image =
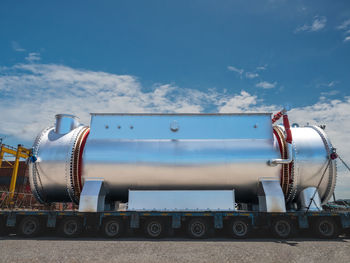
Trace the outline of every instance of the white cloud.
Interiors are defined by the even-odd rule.
[[[244,78],[243,77],[247,79],[254,79],[260,76],[258,72],[257,74],[257,71],[263,71],[267,69],[267,64],[266,64],[262,66],[258,66],[255,70],[251,72],[244,69],[238,68],[233,66],[229,66],[226,68],[230,71],[235,72],[239,74],[240,78]],[[244,73],[246,74],[243,74]]]
[[[310,24],[305,24],[296,28],[294,32],[296,33],[304,31],[310,32],[314,32],[322,30],[324,28],[325,28],[327,22],[327,18],[322,16],[323,17],[315,16],[313,22]]]
[[[232,97],[230,97],[223,99],[222,100],[218,109],[220,113],[239,112],[245,112],[250,106],[258,104],[257,103],[257,96],[253,96],[249,94],[249,93],[245,91],[241,91],[241,93]]]
[[[340,83],[338,82],[340,81],[334,80],[329,82],[325,82],[317,83],[316,86],[318,88],[323,88],[327,87],[329,88],[333,88]]]
[[[233,66],[229,66],[226,68],[230,71],[232,71],[238,73],[240,75],[242,75],[244,71],[243,69],[240,69]]]
[[[32,140],[43,127],[52,124],[54,115],[58,113],[71,113],[81,117],[82,123],[89,124],[89,112],[201,112],[206,102],[211,103],[217,96],[215,92],[209,93],[200,92],[193,90],[180,89],[172,85],[156,85],[151,92],[144,92],[136,77],[125,75],[118,75],[101,72],[75,69],[61,65],[51,64],[30,64],[18,64],[9,68],[0,68],[0,110],[2,114],[1,122],[7,125],[0,125],[0,134],[10,134],[24,140]]]
[[[271,83],[266,81],[262,81],[258,83],[257,82],[256,87],[257,87],[265,89],[270,89],[275,88],[275,87],[277,84],[277,82]]]
[[[28,62],[32,62],[39,61],[41,60],[40,53],[32,52],[31,53],[30,52],[26,58],[25,58]]]
[[[337,27],[338,30],[342,30],[346,32],[344,32],[345,37],[343,41],[344,42],[349,42],[350,40],[350,35],[349,37],[350,31],[350,19],[346,20],[342,23],[342,24]]]
[[[258,73],[248,72],[245,73],[246,78],[253,79],[258,77],[260,75]]]
[[[257,67],[256,69],[260,71],[262,71],[266,70],[268,65],[266,63],[265,65]]]
[[[343,23],[336,28],[339,30],[344,30],[348,29],[348,28],[350,25],[350,19],[343,21]]]
[[[192,89],[184,89],[171,85],[155,85],[151,91],[145,92],[136,77],[128,75],[121,75],[71,68],[66,66],[53,64],[30,64],[18,64],[11,67],[0,67],[0,110],[2,114],[0,129],[0,134],[17,136],[19,142],[24,140],[32,141],[41,129],[53,124],[55,113],[70,113],[79,116],[82,123],[89,124],[89,112],[155,112],[159,113],[174,112],[207,112],[208,105],[220,112],[277,112],[283,107],[277,104],[267,105],[257,96],[242,90],[239,94],[218,93],[214,90],[204,92]],[[297,122],[301,125],[309,124],[327,124],[326,130],[343,159],[350,163],[350,142],[348,134],[350,127],[350,96],[340,100],[320,99],[317,103],[304,107],[296,107],[289,112],[291,123]],[[339,163],[338,170],[337,197],[349,197],[350,177]]]
[[[324,96],[333,96],[339,94],[339,91],[337,90],[330,90],[332,91],[322,92],[321,95]]]
[[[17,52],[24,52],[27,50],[23,48],[22,48],[18,42],[14,41],[12,41],[11,44],[13,50]]]
[[[328,83],[328,87],[334,87],[337,83],[337,81],[330,81],[332,82]]]

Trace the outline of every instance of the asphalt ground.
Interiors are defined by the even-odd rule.
[[[90,237],[85,237],[70,239],[55,237],[42,237],[26,239],[13,235],[0,238],[0,262],[118,262],[233,262],[305,262],[310,263],[314,262],[321,263],[350,262],[350,239],[344,238],[339,238],[331,240],[326,240],[307,238],[298,238],[287,240],[278,240],[270,238],[253,238],[242,240],[237,240],[229,238],[211,238],[203,240],[193,240],[188,238],[176,237],[155,240],[138,237],[119,238],[114,240]]]

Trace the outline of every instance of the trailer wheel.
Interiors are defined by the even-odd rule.
[[[147,220],[144,226],[144,230],[147,237],[152,238],[159,238],[163,236],[165,227],[163,222],[162,221],[162,220],[154,218],[155,219],[151,219]]]
[[[272,231],[275,237],[284,239],[289,238],[292,234],[293,226],[290,220],[283,218],[282,219],[278,219],[273,221],[272,226]]]
[[[24,237],[33,237],[38,235],[41,227],[39,219],[35,217],[31,216],[28,216],[23,218],[17,228],[17,234],[18,234]]]
[[[60,230],[59,228],[61,234],[65,237],[75,237],[79,236],[82,232],[82,223],[80,219],[75,217],[68,217],[64,219],[63,220],[61,223]]]
[[[237,220],[233,220],[230,225],[230,227],[231,233],[234,238],[243,239],[248,237],[250,231],[250,227],[246,220],[238,219]]]
[[[102,228],[103,235],[108,238],[115,238],[119,237],[122,233],[123,229],[123,224],[121,220],[117,218],[111,218],[104,221]]]
[[[207,236],[208,229],[208,225],[206,221],[200,218],[194,218],[190,220],[188,224],[187,231],[190,237],[192,238],[199,239],[206,238]]]
[[[317,235],[318,237],[327,239],[334,238],[338,237],[339,233],[337,224],[332,219],[328,218],[321,218],[317,220],[314,226],[314,231]]]

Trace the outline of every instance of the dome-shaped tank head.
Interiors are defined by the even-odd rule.
[[[80,124],[77,117],[73,115],[67,114],[58,114],[54,117],[56,118],[55,131],[58,134],[64,134],[68,133],[79,126]]]

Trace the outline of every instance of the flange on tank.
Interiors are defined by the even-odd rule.
[[[34,143],[33,152],[38,161],[30,164],[30,179],[32,191],[38,200],[43,203],[72,201],[84,207],[83,200],[95,203],[95,211],[103,209],[104,198],[113,201],[127,201],[129,190],[235,190],[235,199],[239,202],[256,203],[258,199],[261,211],[285,211],[285,203],[299,202],[302,209],[310,199],[311,189],[315,189],[321,203],[327,202],[334,190],[336,178],[336,162],[330,158],[333,148],[324,131],[318,127],[314,126],[292,128],[272,125],[270,113],[257,113],[255,114],[92,114],[90,128],[79,124],[73,115],[56,115],[56,126],[48,128],[40,133]],[[286,112],[281,112],[280,117],[287,118]],[[326,168],[326,174],[321,181],[322,173]]]
[[[78,203],[80,194],[81,185],[82,159],[83,149],[89,132],[89,128],[80,124],[75,116],[67,114],[56,114],[56,126],[44,129],[37,137],[33,146],[33,154],[37,160],[30,164],[29,175],[30,183],[32,191],[37,200],[42,203],[63,202],[73,202]]]

